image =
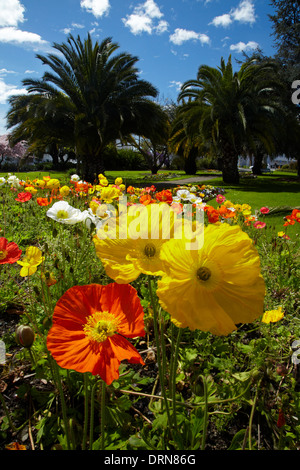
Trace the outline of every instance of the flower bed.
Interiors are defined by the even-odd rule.
[[[157,192],[155,185],[144,188],[126,187],[120,177],[111,185],[103,174],[93,186],[73,174],[68,185],[62,185],[59,180],[45,177],[31,181],[20,181],[14,174],[1,179],[2,219],[0,236],[1,292],[0,306],[4,318],[11,307],[21,312],[15,345],[11,333],[4,332],[1,340],[7,352],[1,366],[0,389],[4,411],[0,424],[3,448],[23,445],[22,434],[30,413],[30,438],[24,448],[61,449],[187,450],[220,448],[220,438],[225,449],[297,448],[300,434],[297,419],[299,382],[295,344],[300,337],[298,284],[299,266],[296,256],[296,245],[287,232],[289,226],[300,222],[300,211],[295,209],[283,219],[282,230],[267,237],[269,207],[263,207],[255,213],[247,203],[234,204],[228,200],[223,189],[207,185],[187,185]],[[27,381],[18,373],[24,366],[34,381]],[[14,408],[10,409],[9,393],[15,393]],[[35,407],[27,399],[30,394]]]

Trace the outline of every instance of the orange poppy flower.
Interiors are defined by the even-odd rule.
[[[13,442],[13,443],[6,445],[5,449],[8,450],[27,450],[26,446],[18,443],[19,442]]]
[[[211,206],[205,206],[204,210],[207,215],[209,223],[215,223],[219,221],[219,214],[218,210],[215,209]]]
[[[233,218],[235,215],[236,214],[225,206],[223,205],[218,208],[219,215],[223,218]]]
[[[105,286],[94,284],[82,286],[75,286],[66,291],[57,303],[53,315],[53,324],[48,334],[47,341],[47,346],[53,357],[61,367],[83,373],[90,372],[94,375],[99,375],[108,385],[119,377],[119,366],[122,360],[126,360],[130,363],[145,364],[138,352],[126,338],[132,338],[145,335],[142,306],[136,291],[131,285],[112,283]]]
[[[292,212],[291,216],[290,217],[296,221],[300,223],[300,210],[298,209],[294,209]]]
[[[135,192],[135,188],[132,186],[128,186],[127,191],[127,193],[132,194],[136,193]]]
[[[282,225],[284,226],[293,225],[295,224],[295,218],[294,218],[290,215],[289,215],[285,217],[286,222]]]
[[[156,199],[162,202],[167,202],[165,203],[171,204],[173,199],[172,192],[169,190],[163,190],[157,193],[156,194]]]
[[[144,205],[148,205],[148,204],[152,203],[152,199],[151,195],[147,194],[144,194],[140,197],[139,202]]]
[[[12,264],[19,260],[21,256],[22,252],[22,251],[18,246],[16,243],[12,242],[8,243],[8,241],[5,237],[0,237],[0,264]]]
[[[38,197],[36,200],[39,205],[42,206],[46,206],[50,205],[52,201],[52,197],[51,196],[49,201],[47,197]]]

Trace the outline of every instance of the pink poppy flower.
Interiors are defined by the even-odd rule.
[[[216,200],[216,201],[218,204],[222,204],[226,199],[225,196],[221,195],[217,195]]]
[[[261,207],[260,211],[262,215],[263,214],[268,214],[269,212],[269,208],[265,207]]]
[[[253,226],[257,229],[263,229],[266,225],[266,223],[258,221],[254,223]]]

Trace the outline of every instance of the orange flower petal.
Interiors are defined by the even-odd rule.
[[[56,304],[53,317],[53,325],[48,333],[47,346],[53,357],[61,367],[75,370],[82,373],[90,372],[94,375],[99,375],[108,385],[119,376],[118,370],[121,361],[125,359],[132,363],[144,363],[136,349],[122,335],[130,337],[144,336],[143,310],[136,291],[132,286],[113,283],[106,286],[95,284],[83,286],[74,286],[67,291]],[[101,341],[91,338],[86,332],[85,327],[89,319],[100,312],[107,312],[114,317],[118,326],[116,333]]]

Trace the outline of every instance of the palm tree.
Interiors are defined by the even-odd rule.
[[[51,54],[47,56],[37,55],[44,65],[50,67],[50,71],[45,72],[41,80],[27,79],[22,81],[32,99],[37,95],[44,98],[43,103],[46,107],[47,100],[52,100],[52,105],[57,100],[64,105],[55,116],[68,121],[68,133],[72,129],[73,142],[77,157],[82,165],[82,176],[89,181],[93,181],[100,172],[104,173],[103,156],[103,151],[108,144],[122,138],[126,135],[138,132],[144,122],[149,124],[149,128],[156,120],[157,107],[151,98],[155,98],[158,92],[149,82],[139,79],[136,64],[138,58],[127,53],[114,54],[119,47],[117,43],[112,42],[111,38],[106,38],[100,43],[93,44],[90,34],[83,43],[79,36],[75,40],[71,34],[65,43],[60,44],[54,43],[53,47],[60,55]],[[57,135],[61,132],[61,128],[57,128]],[[19,122],[22,126],[22,117]],[[53,128],[57,127],[54,121]]]
[[[258,141],[263,143],[267,152],[275,145],[273,141],[274,135],[272,125],[275,121],[280,110],[278,95],[278,83],[273,79],[275,67],[274,62],[259,64],[254,60],[245,62],[236,73],[233,69],[230,56],[227,65],[222,57],[219,69],[204,65],[199,67],[196,80],[190,80],[184,83],[177,100],[183,104],[179,109],[180,119],[184,121],[184,128],[191,141],[197,141],[209,148],[210,153],[221,158],[222,164],[223,182],[235,184],[239,182],[238,163],[239,156],[255,149]]]
[[[61,150],[68,148],[74,148],[74,128],[73,121],[67,111],[68,102],[62,93],[58,93],[56,96],[50,97],[39,94],[30,95],[12,96],[9,100],[10,108],[7,117],[8,127],[12,129],[10,135],[10,142],[13,145],[22,140],[26,141],[28,145],[28,151],[36,156],[47,153],[52,156],[54,168],[58,166],[59,157],[58,156]]]

